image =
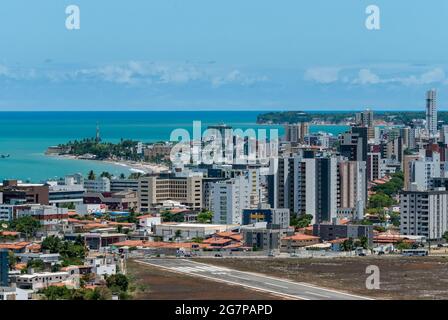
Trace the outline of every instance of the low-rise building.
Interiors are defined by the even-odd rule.
[[[136,192],[129,190],[113,193],[108,192],[100,193],[86,193],[84,196],[84,204],[103,204],[107,206],[109,210],[124,210],[126,211],[137,210],[138,206],[138,197]]]
[[[87,192],[97,193],[110,192],[111,192],[111,181],[106,177],[100,177],[98,178],[93,180],[89,180],[87,179],[83,181],[84,188],[85,188]]]
[[[290,209],[279,209],[263,208],[258,209],[243,209],[243,225],[254,224],[260,222],[266,222],[269,224],[277,225],[280,228],[284,229],[290,226]]]
[[[313,224],[313,236],[319,237],[323,241],[329,241],[342,238],[360,239],[362,237],[368,238],[367,239],[369,246],[373,246],[373,226],[369,225],[362,225],[340,224]]]
[[[35,273],[18,275],[15,280],[18,288],[34,290],[35,291],[46,288],[51,285],[58,283],[63,283],[69,286],[75,286],[75,283],[72,278],[68,272],[43,272],[39,273]]]
[[[63,231],[64,226],[68,225],[68,209],[64,208],[59,208],[54,206],[42,205],[29,205],[27,206],[21,206],[17,210],[17,217],[30,216],[36,219],[41,223],[42,229],[45,233],[52,232],[56,232]]]
[[[161,223],[163,224],[154,225],[154,235],[157,236],[162,237],[165,239],[173,239],[175,238],[182,239],[205,238],[219,232],[229,231],[235,228],[235,225],[215,224],[203,224],[181,223]]]
[[[269,251],[274,250],[278,250],[280,246],[281,229],[277,229],[269,228],[266,223],[256,223],[258,224],[243,226],[241,227],[241,231],[243,235],[243,240],[244,246],[252,248],[256,250],[265,250]]]
[[[156,225],[158,225],[162,223],[161,221],[161,217],[157,215],[143,215],[145,216],[140,216],[138,217],[139,225],[140,227],[145,228],[151,228],[151,229]]]
[[[302,234],[297,233],[293,235],[282,238],[281,241],[280,251],[283,252],[294,253],[297,249],[319,243],[320,239],[319,237]]]

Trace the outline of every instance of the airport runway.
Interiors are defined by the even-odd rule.
[[[310,284],[290,281],[265,275],[248,272],[244,272],[226,268],[200,263],[186,259],[175,259],[147,258],[137,260],[137,262],[165,269],[172,272],[182,273],[215,281],[223,282],[263,291],[271,293],[291,299],[312,300],[370,300],[370,298],[319,287]]]

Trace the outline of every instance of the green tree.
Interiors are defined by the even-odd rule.
[[[392,224],[396,227],[399,227],[400,225],[400,214],[396,212],[392,212],[391,214],[390,212],[390,220]]]
[[[293,214],[291,217],[290,224],[298,228],[304,228],[309,226],[310,225],[313,218],[313,216],[309,214],[304,214],[297,216]]]
[[[352,238],[350,238],[346,240],[342,243],[342,247],[344,251],[352,251],[354,248],[354,243]]]
[[[358,240],[355,245],[357,247],[361,247],[365,249],[368,249],[369,245],[368,242],[368,238],[364,236],[361,236]]]
[[[193,239],[192,237],[192,242],[197,243],[202,243],[204,239],[200,237],[194,237]]]
[[[14,269],[17,262],[17,258],[13,252],[11,251],[9,251],[8,254],[8,263],[9,269]]]
[[[176,239],[181,237],[182,232],[180,231],[182,230],[176,230],[175,233],[175,237]]]
[[[448,241],[448,231],[445,231],[442,237],[447,243]]]
[[[112,174],[106,171],[103,171],[100,175],[101,178],[105,178],[112,179]]]
[[[39,272],[40,271],[44,271],[45,269],[45,264],[43,260],[39,259],[31,259],[33,260],[29,260],[27,264],[27,269],[29,268],[33,268],[34,270]]]
[[[50,237],[46,237],[42,242],[41,246],[42,250],[49,250],[51,254],[52,253],[59,253],[62,247],[62,241],[59,237],[53,236],[48,236]]]
[[[378,193],[370,197],[369,202],[370,209],[371,208],[380,208],[389,207],[393,205],[394,204],[394,200],[389,196],[386,194],[382,193]]]
[[[129,285],[129,281],[126,275],[122,274],[116,274],[110,276],[106,278],[107,287],[114,293],[126,292],[128,289]]]
[[[26,216],[13,220],[11,223],[11,228],[26,235],[26,239],[27,238],[34,236],[36,232],[40,227],[40,222],[34,218],[30,216]]]
[[[401,251],[407,249],[411,249],[411,244],[401,241],[396,244],[396,248]]]
[[[134,172],[130,174],[128,178],[129,179],[138,179],[143,176],[143,173],[139,172]]]
[[[213,212],[204,210],[206,211],[204,211],[200,212],[197,217],[197,221],[200,223],[211,223],[213,216]]]
[[[126,177],[124,173],[122,173],[119,175],[119,179],[123,179],[121,180],[126,179]]]
[[[42,249],[46,250],[50,250],[51,253],[59,253],[63,259],[62,266],[75,265],[82,264],[86,254],[86,250],[83,239],[79,237],[73,242],[71,241],[63,241],[57,237],[51,236],[44,239],[42,243]]]
[[[72,290],[68,289],[66,286],[60,287],[52,286],[50,286],[40,291],[40,293],[44,294],[45,298],[48,300],[70,300],[72,297]]]
[[[176,213],[174,214],[169,211],[165,211],[161,213],[161,215],[163,222],[183,222],[184,220],[184,215],[181,213]]]
[[[93,170],[90,170],[89,174],[88,172],[88,180],[96,180],[96,176]]]
[[[59,205],[60,208],[66,208],[70,210],[75,210],[75,208],[76,208],[74,203],[72,202],[68,203],[64,203]]]
[[[85,296],[86,300],[110,300],[112,296],[112,293],[109,288],[105,287],[98,287],[93,290],[89,290],[87,291]]]

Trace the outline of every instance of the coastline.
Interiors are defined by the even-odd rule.
[[[93,161],[105,163],[112,165],[123,167],[127,169],[132,173],[140,173],[144,174],[157,173],[168,170],[169,168],[163,165],[147,162],[138,162],[126,160],[121,160],[107,159],[103,160],[91,159],[84,159],[77,156],[72,155],[50,154],[45,155],[49,157],[54,157],[64,159],[76,160],[83,161]]]

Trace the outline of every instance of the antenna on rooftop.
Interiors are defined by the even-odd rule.
[[[95,140],[98,144],[101,140],[100,133],[99,123],[97,121],[96,130],[96,136]]]

